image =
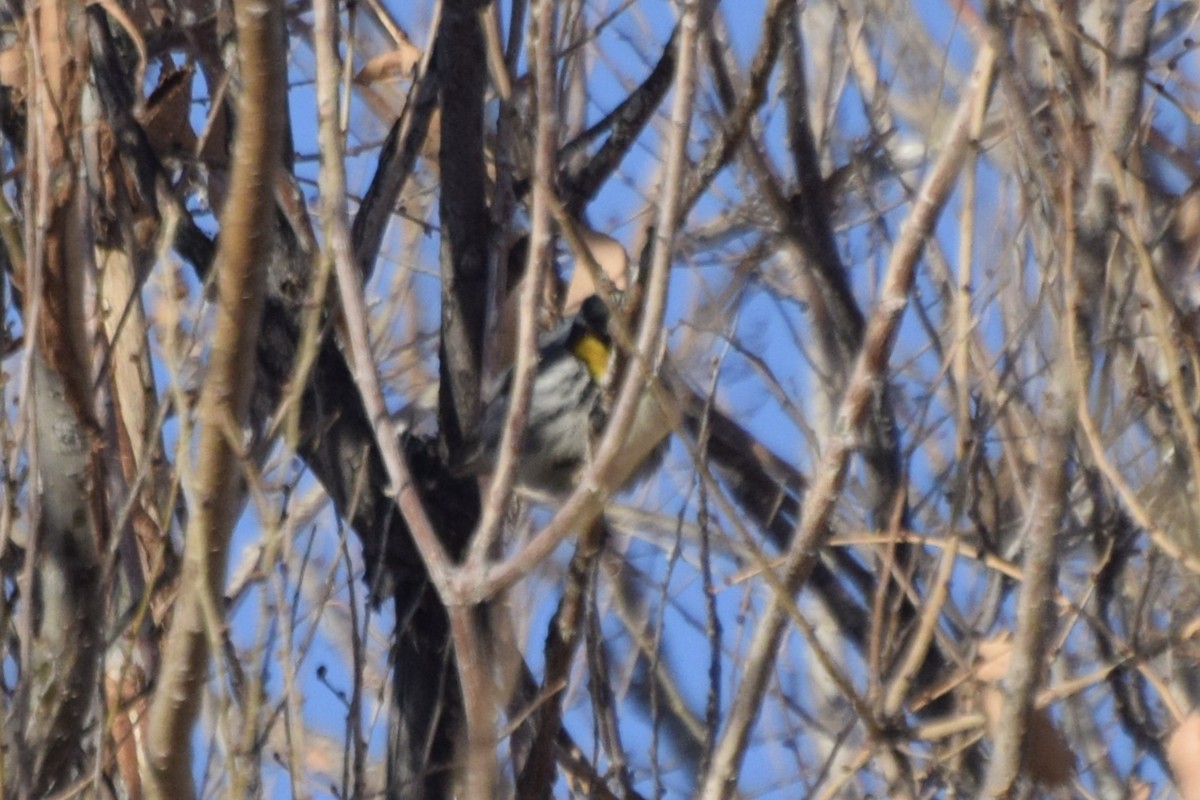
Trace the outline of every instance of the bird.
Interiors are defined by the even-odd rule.
[[[517,459],[516,480],[519,486],[550,496],[563,496],[574,487],[584,466],[590,461],[593,441],[603,429],[608,417],[608,392],[612,374],[614,350],[609,306],[595,293],[584,299],[577,313],[539,341],[537,368],[527,416],[524,441]],[[503,427],[509,412],[513,377],[511,369],[502,379],[495,395],[484,407],[478,437],[454,472],[461,475],[484,475],[495,470]],[[648,475],[661,460],[661,445],[625,483],[629,485]],[[639,404],[639,418],[647,415],[655,404],[647,392]]]

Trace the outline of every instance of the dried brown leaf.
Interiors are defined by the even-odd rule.
[[[1045,787],[1051,788],[1064,785],[1074,776],[1075,757],[1066,739],[1054,723],[1047,708],[1035,708],[1029,713],[1023,744],[1022,767],[1027,777]],[[999,683],[1005,678],[1011,663],[1012,649],[1012,635],[1006,632],[983,642],[979,647],[979,660],[975,668],[975,677],[986,685],[981,689],[980,706],[985,718],[989,737],[996,736],[1006,701],[1006,697]]]
[[[607,277],[612,281],[616,288],[623,291],[627,288],[629,258],[622,244],[613,238],[580,225],[578,229],[578,234],[590,251],[593,258]],[[563,311],[564,315],[570,315],[576,312],[584,299],[596,293],[596,284],[589,270],[581,264],[577,264],[569,283]]]
[[[26,68],[25,49],[22,43],[0,50],[0,86],[23,92],[26,85]]]
[[[1186,716],[1168,737],[1166,748],[1168,761],[1173,771],[1179,795],[1184,800],[1200,800],[1200,713],[1193,713]]]
[[[1003,679],[1010,667],[1012,655],[1012,632],[1005,632],[982,642],[978,649],[978,659],[975,669],[975,676],[978,680],[988,683],[994,683]]]
[[[422,54],[419,48],[414,45],[406,43],[400,43],[396,49],[371,58],[357,74],[354,79],[356,83],[364,85],[386,80],[390,80],[410,75],[415,67],[421,60]]]
[[[1153,787],[1150,783],[1134,778],[1129,783],[1126,796],[1129,800],[1151,800]]]
[[[197,137],[190,123],[192,88],[194,71],[190,66],[165,74],[147,100],[139,119],[154,149],[160,156],[173,154],[194,153]]]
[[[1032,710],[1028,719],[1024,752],[1024,767],[1029,777],[1042,786],[1051,788],[1065,785],[1073,777],[1075,769],[1075,757],[1064,735],[1055,725],[1046,708]]]

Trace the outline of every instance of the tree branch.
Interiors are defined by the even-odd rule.
[[[822,458],[807,494],[798,530],[793,539],[775,589],[754,634],[745,663],[744,676],[729,713],[727,728],[718,743],[709,772],[702,777],[700,797],[711,800],[729,796],[736,788],[739,767],[770,676],[793,598],[811,573],[841,491],[855,443],[853,437],[868,420],[877,381],[884,374],[915,274],[915,267],[922,248],[954,186],[956,176],[968,152],[969,126],[979,104],[986,104],[990,89],[994,50],[986,45],[977,57],[971,87],[962,100],[944,150],[925,181],[890,258],[876,311],[872,316],[831,436],[822,450]]]
[[[201,422],[194,487],[196,500],[186,534],[181,588],[166,644],[162,672],[150,706],[146,764],[143,777],[148,798],[186,798],[194,796],[190,739],[203,694],[211,643],[220,635],[222,596],[229,540],[240,503],[241,472],[236,466],[242,452],[254,378],[254,354],[262,308],[271,238],[263,233],[273,228],[275,176],[280,168],[286,122],[282,104],[286,91],[286,64],[278,45],[283,32],[282,4],[268,0],[234,0],[242,81],[230,196],[222,215],[222,235],[216,261],[217,283],[216,317],[210,362],[198,409]]]

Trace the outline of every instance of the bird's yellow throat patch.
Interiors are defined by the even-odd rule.
[[[573,355],[585,365],[593,381],[600,383],[607,372],[611,353],[611,347],[597,336],[591,333],[585,333],[570,344],[570,349]]]

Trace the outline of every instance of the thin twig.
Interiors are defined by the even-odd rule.
[[[914,277],[918,256],[952,189],[968,150],[970,124],[978,104],[988,102],[995,51],[987,44],[978,54],[970,85],[965,92],[942,153],[925,180],[893,250],[876,309],[868,325],[862,350],[856,363],[835,424],[806,497],[798,531],[792,541],[780,580],[786,593],[773,592],[752,639],[745,661],[745,673],[728,717],[727,728],[718,744],[710,770],[702,778],[698,796],[710,800],[726,797],[735,790],[739,768],[770,677],[786,622],[791,598],[810,575],[845,480],[849,459],[855,448],[854,434],[870,412],[875,383],[885,369]]]

